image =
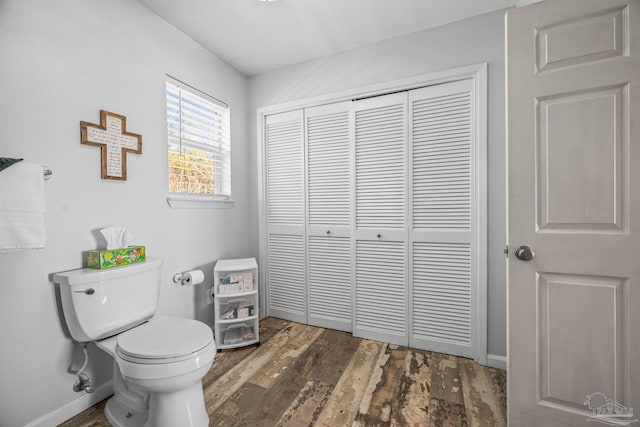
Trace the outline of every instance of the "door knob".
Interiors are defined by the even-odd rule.
[[[523,245],[523,246],[518,247],[515,252],[515,256],[519,259],[523,261],[530,261],[534,258],[535,254],[532,249],[528,246]]]

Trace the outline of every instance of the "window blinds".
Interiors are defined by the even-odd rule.
[[[170,193],[181,193],[201,195],[230,197],[230,114],[228,105],[168,76],[166,84],[167,130],[168,142],[169,188]]]

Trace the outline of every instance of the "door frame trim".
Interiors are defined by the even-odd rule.
[[[478,220],[474,238],[478,249],[474,255],[474,261],[478,267],[475,273],[474,281],[476,285],[473,303],[475,310],[473,321],[476,326],[472,346],[475,361],[483,365],[487,365],[487,331],[488,321],[487,278],[488,270],[487,257],[488,253],[487,176],[487,144],[488,124],[487,120],[488,100],[488,64],[484,62],[414,76],[301,99],[258,108],[256,112],[257,147],[258,208],[259,272],[261,285],[259,290],[260,314],[268,315],[268,298],[265,263],[267,252],[265,235],[267,230],[266,205],[266,192],[264,176],[265,155],[264,144],[264,126],[266,116],[298,109],[351,100],[357,98],[370,97],[465,79],[472,79],[477,117],[475,128],[477,139],[476,174],[474,178],[478,184],[475,203],[478,209]]]

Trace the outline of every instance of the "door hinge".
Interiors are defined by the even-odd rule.
[[[504,252],[506,258],[508,258],[509,250],[509,249],[508,245],[506,245],[503,251],[503,254]]]

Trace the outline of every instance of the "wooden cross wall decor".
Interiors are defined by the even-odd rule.
[[[85,121],[81,121],[81,143],[98,147],[101,149],[101,179],[123,180],[127,180],[127,153],[131,153],[142,154],[142,136],[137,134],[131,133],[126,131],[126,117],[108,111],[100,110],[100,125],[93,124]]]

